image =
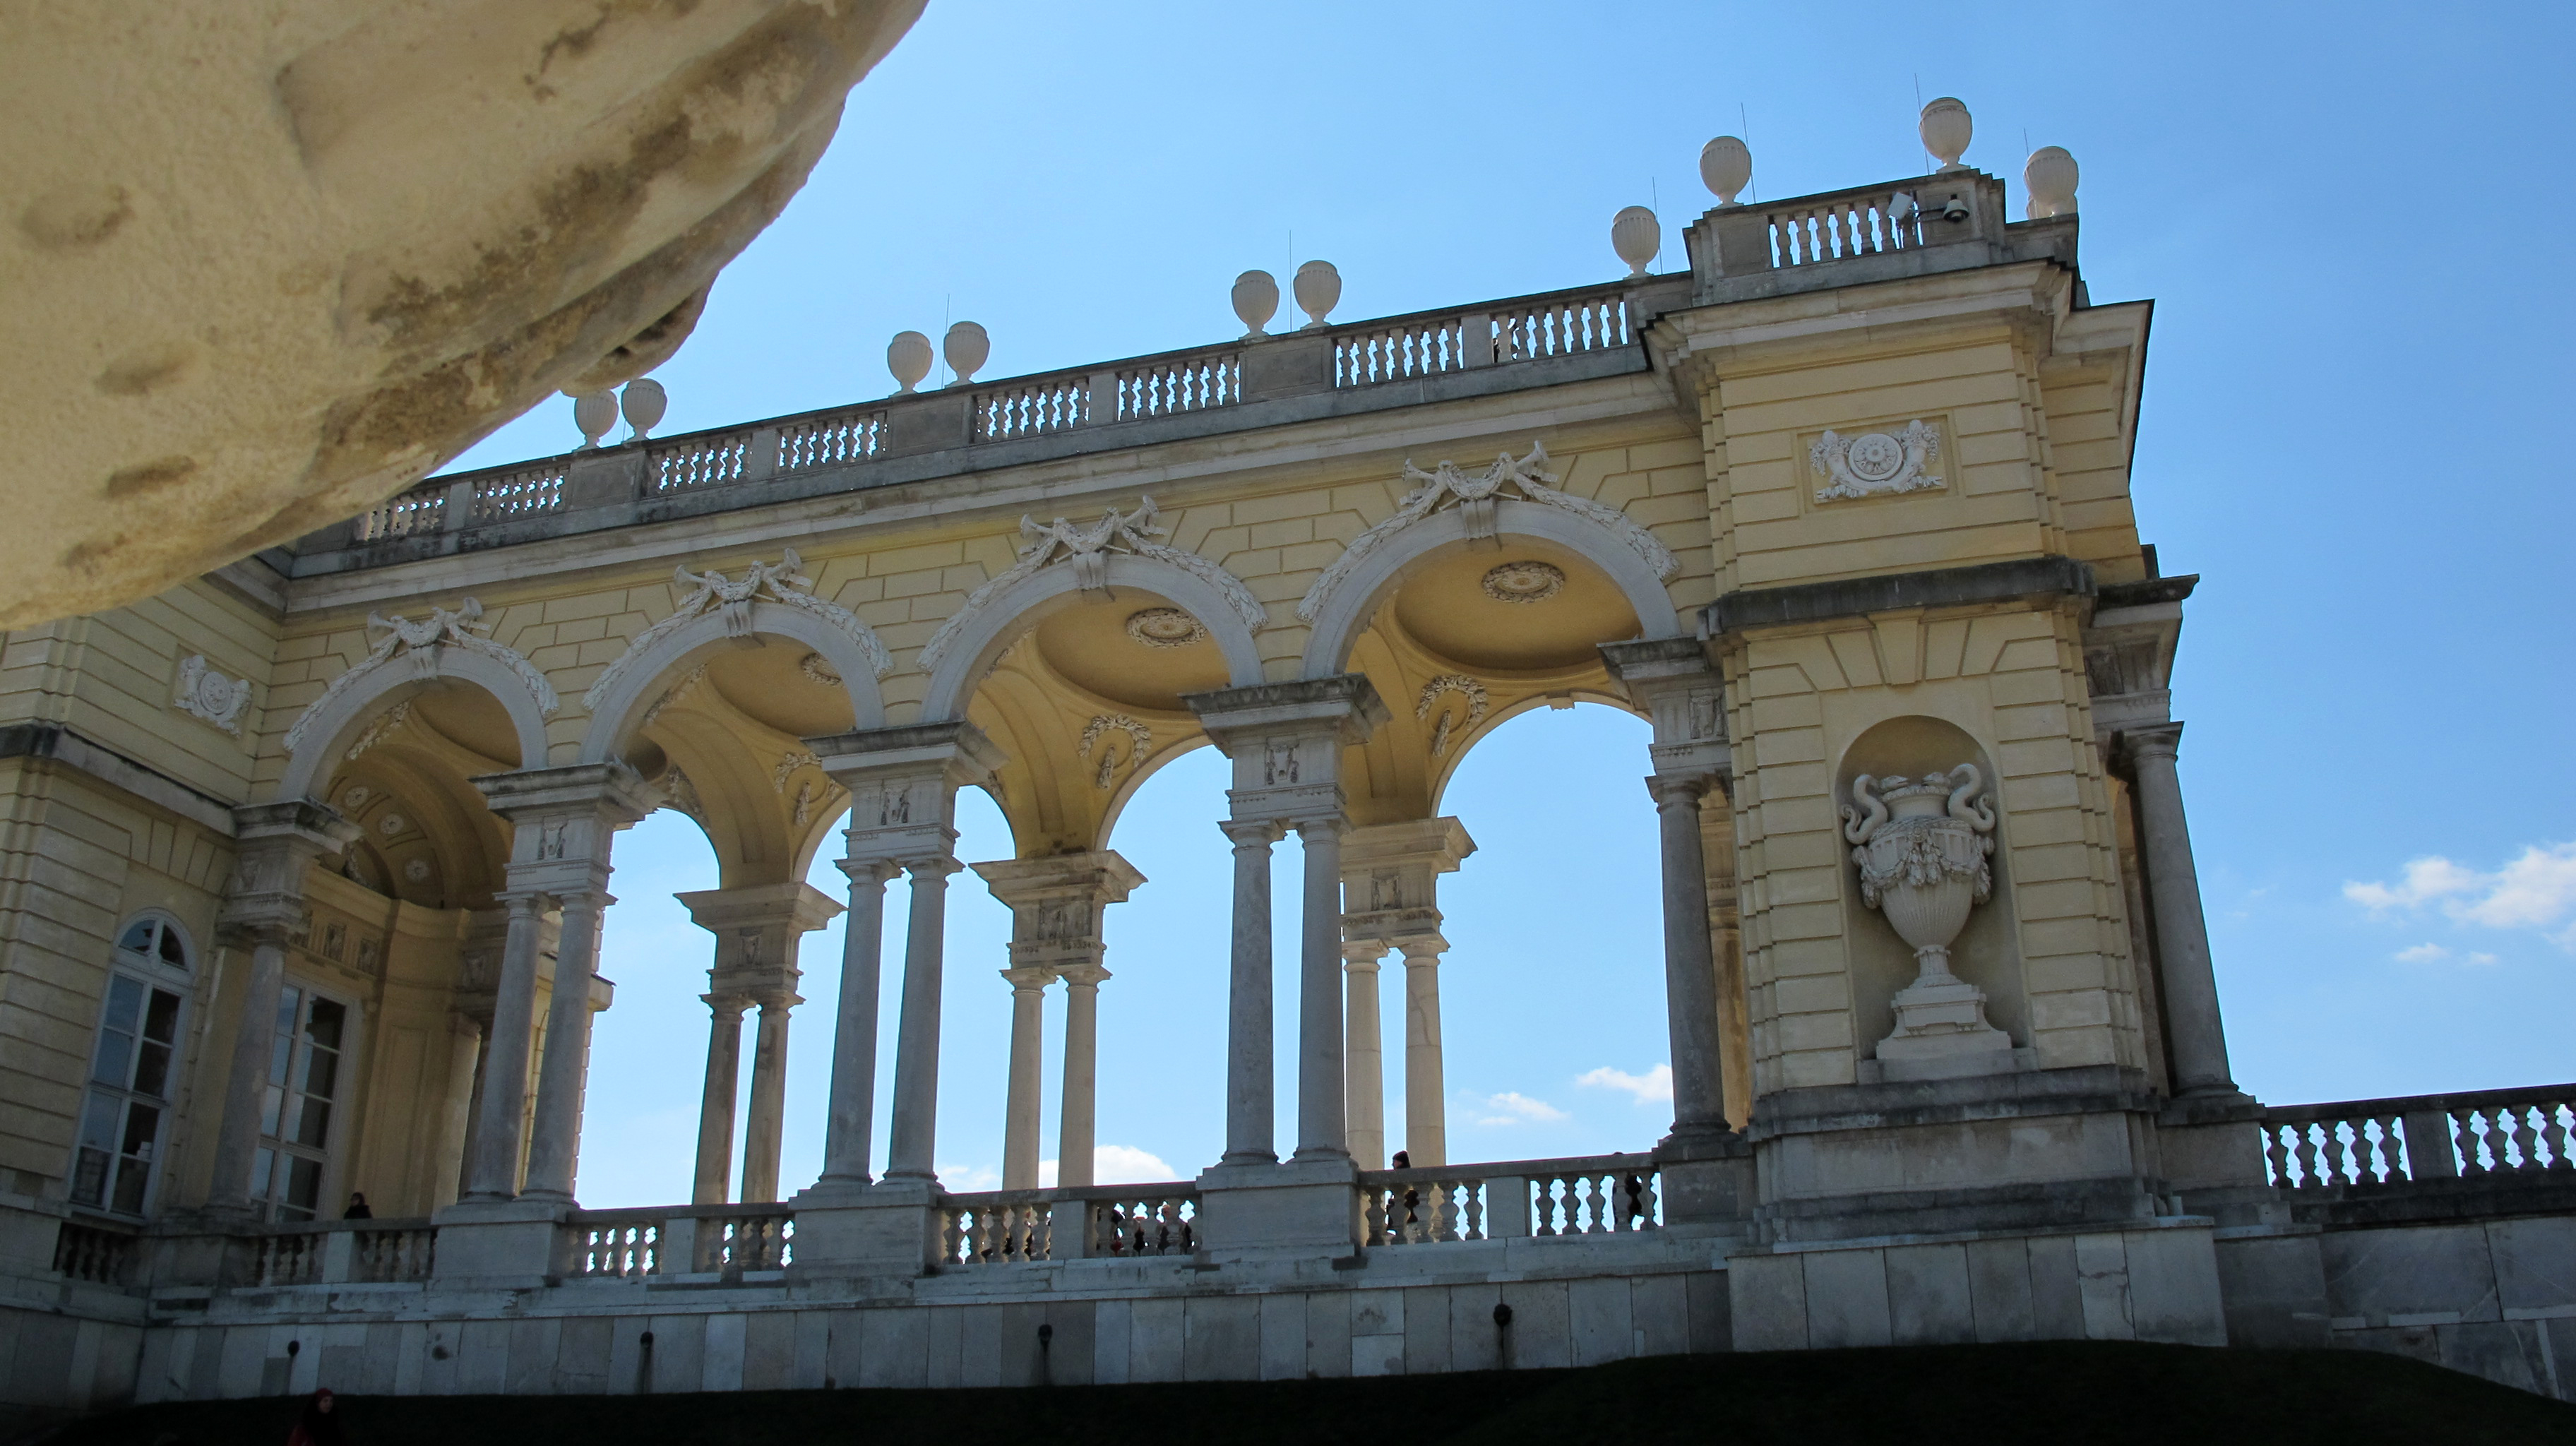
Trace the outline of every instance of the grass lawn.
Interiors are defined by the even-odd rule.
[[[1353,1446],[1631,1446],[1664,1442],[2002,1446],[2167,1446],[2440,1443],[2445,1446],[2576,1444],[2576,1408],[2419,1362],[2364,1352],[2223,1350],[2137,1344],[2053,1342],[1654,1358],[1581,1369],[1393,1378],[987,1390],[859,1390],[640,1396],[341,1398],[349,1446],[541,1442],[548,1446],[750,1446],[754,1443],[937,1442],[941,1446],[1134,1446],[1150,1443],[1349,1443]],[[86,1419],[27,1439],[76,1446],[280,1446],[300,1402],[268,1399],[139,1407]]]

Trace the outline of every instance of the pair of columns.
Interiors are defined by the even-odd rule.
[[[1062,1186],[1093,1185],[1096,1138],[1097,988],[1110,974],[1102,965],[1105,906],[1122,901],[1146,879],[1115,851],[1094,851],[1042,858],[974,864],[994,895],[1014,911],[1009,967],[1000,972],[1014,992],[1005,1125],[1003,1189],[1025,1191],[1039,1186],[1043,989],[1056,978],[1066,981],[1067,995],[1057,1183]]]
[[[758,1008],[748,1120],[744,1122],[740,1198],[744,1203],[777,1201],[791,1010],[799,1003],[797,952],[802,935],[825,926],[844,909],[831,897],[800,881],[677,894],[696,922],[718,941],[706,1001],[712,1018],[691,1203],[724,1204],[730,1196],[743,1018],[752,1007]]]
[[[1445,1086],[1438,970],[1447,947],[1436,902],[1437,877],[1454,870],[1476,847],[1456,818],[1438,818],[1355,829],[1344,842],[1342,948],[1347,984],[1348,1147],[1361,1169],[1383,1169],[1387,1162],[1379,976],[1382,961],[1391,953],[1400,954],[1404,970],[1404,1047],[1405,1151],[1413,1167],[1446,1165]]]

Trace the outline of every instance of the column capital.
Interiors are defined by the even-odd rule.
[[[1279,823],[1268,819],[1230,819],[1220,821],[1218,826],[1229,838],[1238,853],[1251,849],[1266,850],[1284,838],[1285,830]]]
[[[308,867],[318,856],[336,855],[361,836],[362,830],[328,805],[309,798],[236,807],[233,811],[238,849],[218,918],[218,931],[249,941],[268,937],[282,944],[301,930],[305,916],[304,883]]]
[[[2170,763],[2178,758],[2179,745],[2184,727],[2183,721],[2175,720],[2160,723],[2124,728],[2117,735],[2118,748],[2129,760],[2152,759]]]
[[[559,898],[605,892],[613,834],[642,820],[659,802],[658,794],[627,764],[613,761],[482,775],[469,780],[485,795],[489,808],[512,824],[511,856],[506,870],[506,894],[544,894]]]
[[[756,1002],[753,996],[746,992],[723,991],[700,995],[703,1002],[718,1016],[729,1015],[737,1020]]]
[[[752,997],[764,1014],[772,1010],[786,1012],[803,1003],[804,999],[790,988],[770,988],[755,991]]]
[[[952,855],[956,836],[953,824],[955,791],[984,782],[1009,761],[1007,755],[970,722],[950,721],[859,731],[804,740],[827,776],[851,794],[851,807],[844,835],[850,860],[888,859],[912,870],[915,859]]]
[[[1685,804],[1696,808],[1717,782],[1716,774],[1665,774],[1660,772],[1644,778],[1644,785],[1659,809]]]
[[[1341,948],[1346,973],[1376,973],[1380,968],[1381,962],[1392,946],[1384,941],[1366,938],[1344,937]]]
[[[1651,639],[1599,646],[1611,675],[1626,689],[1634,706],[1648,717],[1654,729],[1650,753],[1658,775],[1703,776],[1732,769],[1723,677],[1709,658],[1706,645],[1694,639]]]
[[[973,864],[995,897],[1013,910],[1010,956],[1016,968],[1040,970],[1051,976],[1070,967],[1096,966],[1102,953],[1105,906],[1125,900],[1146,879],[1129,862],[1113,851],[1101,850]]]
[[[1013,987],[1014,992],[1040,992],[1057,977],[1057,971],[1049,968],[1033,966],[1014,966],[996,972]]]
[[[1292,825],[1314,818],[1339,817],[1345,808],[1340,779],[1342,749],[1359,745],[1393,715],[1364,674],[1345,675],[1223,689],[1183,696],[1208,735],[1233,763],[1233,782],[1228,795],[1237,820],[1272,820]]]
[[[1113,977],[1112,972],[1096,964],[1069,964],[1056,971],[1071,989],[1095,989],[1101,983]]]

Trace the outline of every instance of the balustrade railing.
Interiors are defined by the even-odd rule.
[[[408,1283],[428,1280],[434,1266],[436,1230],[425,1223],[405,1224],[354,1231],[350,1279],[370,1283]]]
[[[249,1284],[261,1288],[341,1283],[408,1283],[428,1280],[434,1261],[436,1229],[426,1220],[361,1220],[273,1226],[254,1240]]]
[[[2539,1088],[2267,1108],[2260,1128],[2267,1174],[2272,1185],[2298,1190],[2443,1179],[2576,1178],[2576,1083]]]
[[[668,446],[648,447],[653,491],[660,494],[731,483],[744,479],[750,454],[751,433],[741,432],[680,440]]]
[[[1637,1154],[1558,1162],[1531,1171],[1530,1234],[1541,1237],[1622,1233],[1656,1229],[1662,1225],[1659,1172],[1649,1155]]]
[[[1096,1257],[1140,1257],[1190,1254],[1196,1248],[1198,1201],[1196,1189],[1183,1183],[1152,1186],[1124,1186],[1092,1191],[1084,1202],[1087,1254]]]
[[[794,1261],[794,1212],[784,1205],[734,1205],[578,1212],[567,1222],[562,1243],[564,1274],[576,1278],[639,1280],[654,1276],[719,1274],[728,1276],[782,1270]]]
[[[950,1194],[942,1196],[939,1263],[951,1266],[993,1265],[1064,1259],[1188,1255],[1196,1248],[1197,1197],[1195,1188],[1183,1182],[1048,1190]]]
[[[1335,336],[1334,385],[1340,389],[1422,377],[1492,363],[1496,353],[1491,319],[1482,315],[1451,315],[1395,321]]]
[[[572,1235],[566,1275],[596,1279],[618,1278],[638,1280],[662,1271],[662,1241],[668,1221],[660,1212],[614,1212],[586,1212],[569,1227]]]
[[[1092,421],[1134,420],[1233,405],[1242,401],[1241,353],[1232,351],[1158,359],[1114,371],[1115,405],[1103,406],[1095,396]]]
[[[1455,1170],[1415,1169],[1362,1173],[1363,1244],[1385,1246],[1487,1239],[1487,1180],[1481,1177],[1461,1178]]]
[[[832,415],[786,424],[779,429],[779,452],[775,471],[784,474],[861,461],[876,456],[886,448],[887,418],[882,410]]]
[[[1937,185],[1927,179],[1920,189],[1894,188],[1810,198],[1772,208],[1766,216],[1773,267],[1783,268],[1912,248],[1925,244],[1922,202]],[[1947,194],[1931,198],[1936,207]]]
[[[792,1213],[782,1210],[700,1216],[696,1225],[695,1258],[698,1271],[728,1273],[782,1270],[794,1260],[794,1223]]]
[[[64,1220],[59,1226],[52,1268],[67,1279],[112,1286],[127,1284],[138,1246],[135,1234]]]
[[[387,541],[417,535],[438,533],[445,527],[448,491],[442,487],[435,490],[408,492],[397,496],[361,514],[355,525],[355,539],[360,543]]]
[[[1518,361],[1606,350],[1631,344],[1625,293],[1541,300],[1495,311],[1495,347],[1498,361]]]
[[[288,1230],[259,1236],[254,1247],[250,1284],[259,1287],[276,1287],[319,1283],[322,1279],[325,1234],[319,1231]]]
[[[941,1265],[968,1265],[1042,1261],[1052,1257],[1052,1213],[1057,1207],[1046,1192],[1016,1191],[943,1195],[941,1207]],[[1079,1215],[1082,1202],[1068,1201],[1061,1206],[1071,1215]]]
[[[1092,416],[1093,397],[1088,375],[1034,379],[975,392],[971,402],[972,437],[978,441],[1001,440],[1066,431],[1088,421],[1109,420]]]
[[[556,512],[561,509],[563,487],[569,468],[568,458],[475,480],[470,522],[480,524]]]

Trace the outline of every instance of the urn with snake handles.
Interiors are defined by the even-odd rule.
[[[1900,937],[1914,950],[1919,969],[1916,987],[1958,983],[1950,968],[1950,946],[1965,926],[1974,907],[1991,897],[1994,811],[1980,796],[1985,791],[1983,777],[1974,764],[1913,779],[1859,775],[1851,786],[1855,806],[1841,807],[1845,835],[1858,868],[1864,904],[1880,910]]]

